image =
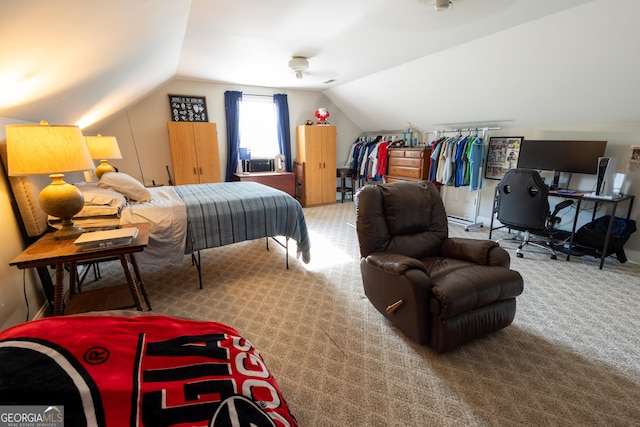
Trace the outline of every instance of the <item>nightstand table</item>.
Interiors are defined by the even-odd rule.
[[[98,310],[105,310],[125,307],[114,307],[109,303],[117,303],[118,297],[127,287],[133,299],[133,306],[142,311],[142,298],[144,298],[147,308],[151,309],[134,253],[143,251],[148,244],[149,236],[149,224],[145,223],[126,225],[122,227],[138,227],[138,234],[130,244],[116,247],[108,247],[85,251],[73,243],[75,239],[57,240],[53,237],[53,233],[47,233],[10,262],[10,265],[14,265],[21,269],[32,268],[55,265],[54,303],[53,312],[54,316],[66,314],[70,314]],[[106,287],[93,290],[75,293],[77,281],[77,262],[97,260],[117,257],[121,262],[128,285]],[[69,289],[70,297],[66,308],[64,301],[64,265],[69,264]]]

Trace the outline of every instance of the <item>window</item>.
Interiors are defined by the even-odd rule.
[[[274,102],[272,97],[244,95],[240,107],[239,121],[240,129],[240,148],[249,148],[251,151],[251,158],[273,158],[280,153],[277,136],[277,121]]]

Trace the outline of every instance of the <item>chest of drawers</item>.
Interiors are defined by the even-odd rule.
[[[420,181],[428,179],[430,149],[426,148],[392,148],[388,150],[388,166],[386,178],[386,182],[405,181]]]

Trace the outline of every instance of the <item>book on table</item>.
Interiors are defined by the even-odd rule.
[[[106,230],[94,231],[86,232],[81,235],[74,241],[74,245],[79,246],[84,250],[90,250],[114,247],[126,245],[130,244],[138,233],[138,227],[128,227]]]

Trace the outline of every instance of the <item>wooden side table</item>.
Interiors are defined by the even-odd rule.
[[[341,203],[343,203],[347,194],[351,194],[351,197],[353,201],[354,189],[353,174],[353,170],[350,168],[340,167],[342,168],[337,168],[337,176],[340,180],[340,186],[337,187],[337,193],[341,193]],[[350,181],[350,185],[346,184]]]
[[[32,268],[55,265],[54,303],[53,312],[55,316],[65,314],[65,306],[63,298],[64,290],[64,264],[70,264],[69,279],[70,298],[68,306],[68,314],[97,310],[104,310],[123,307],[109,307],[109,293],[122,288],[117,286],[82,292],[74,295],[77,282],[77,263],[81,261],[99,260],[105,258],[116,258],[120,259],[130,293],[137,310],[142,311],[142,298],[144,298],[147,308],[151,311],[151,307],[134,253],[143,251],[148,244],[149,236],[149,223],[140,223],[138,224],[125,225],[122,227],[138,227],[137,237],[128,245],[101,248],[87,251],[73,244],[74,239],[56,240],[51,232],[46,234],[11,261],[9,265],[14,265],[21,269]]]

